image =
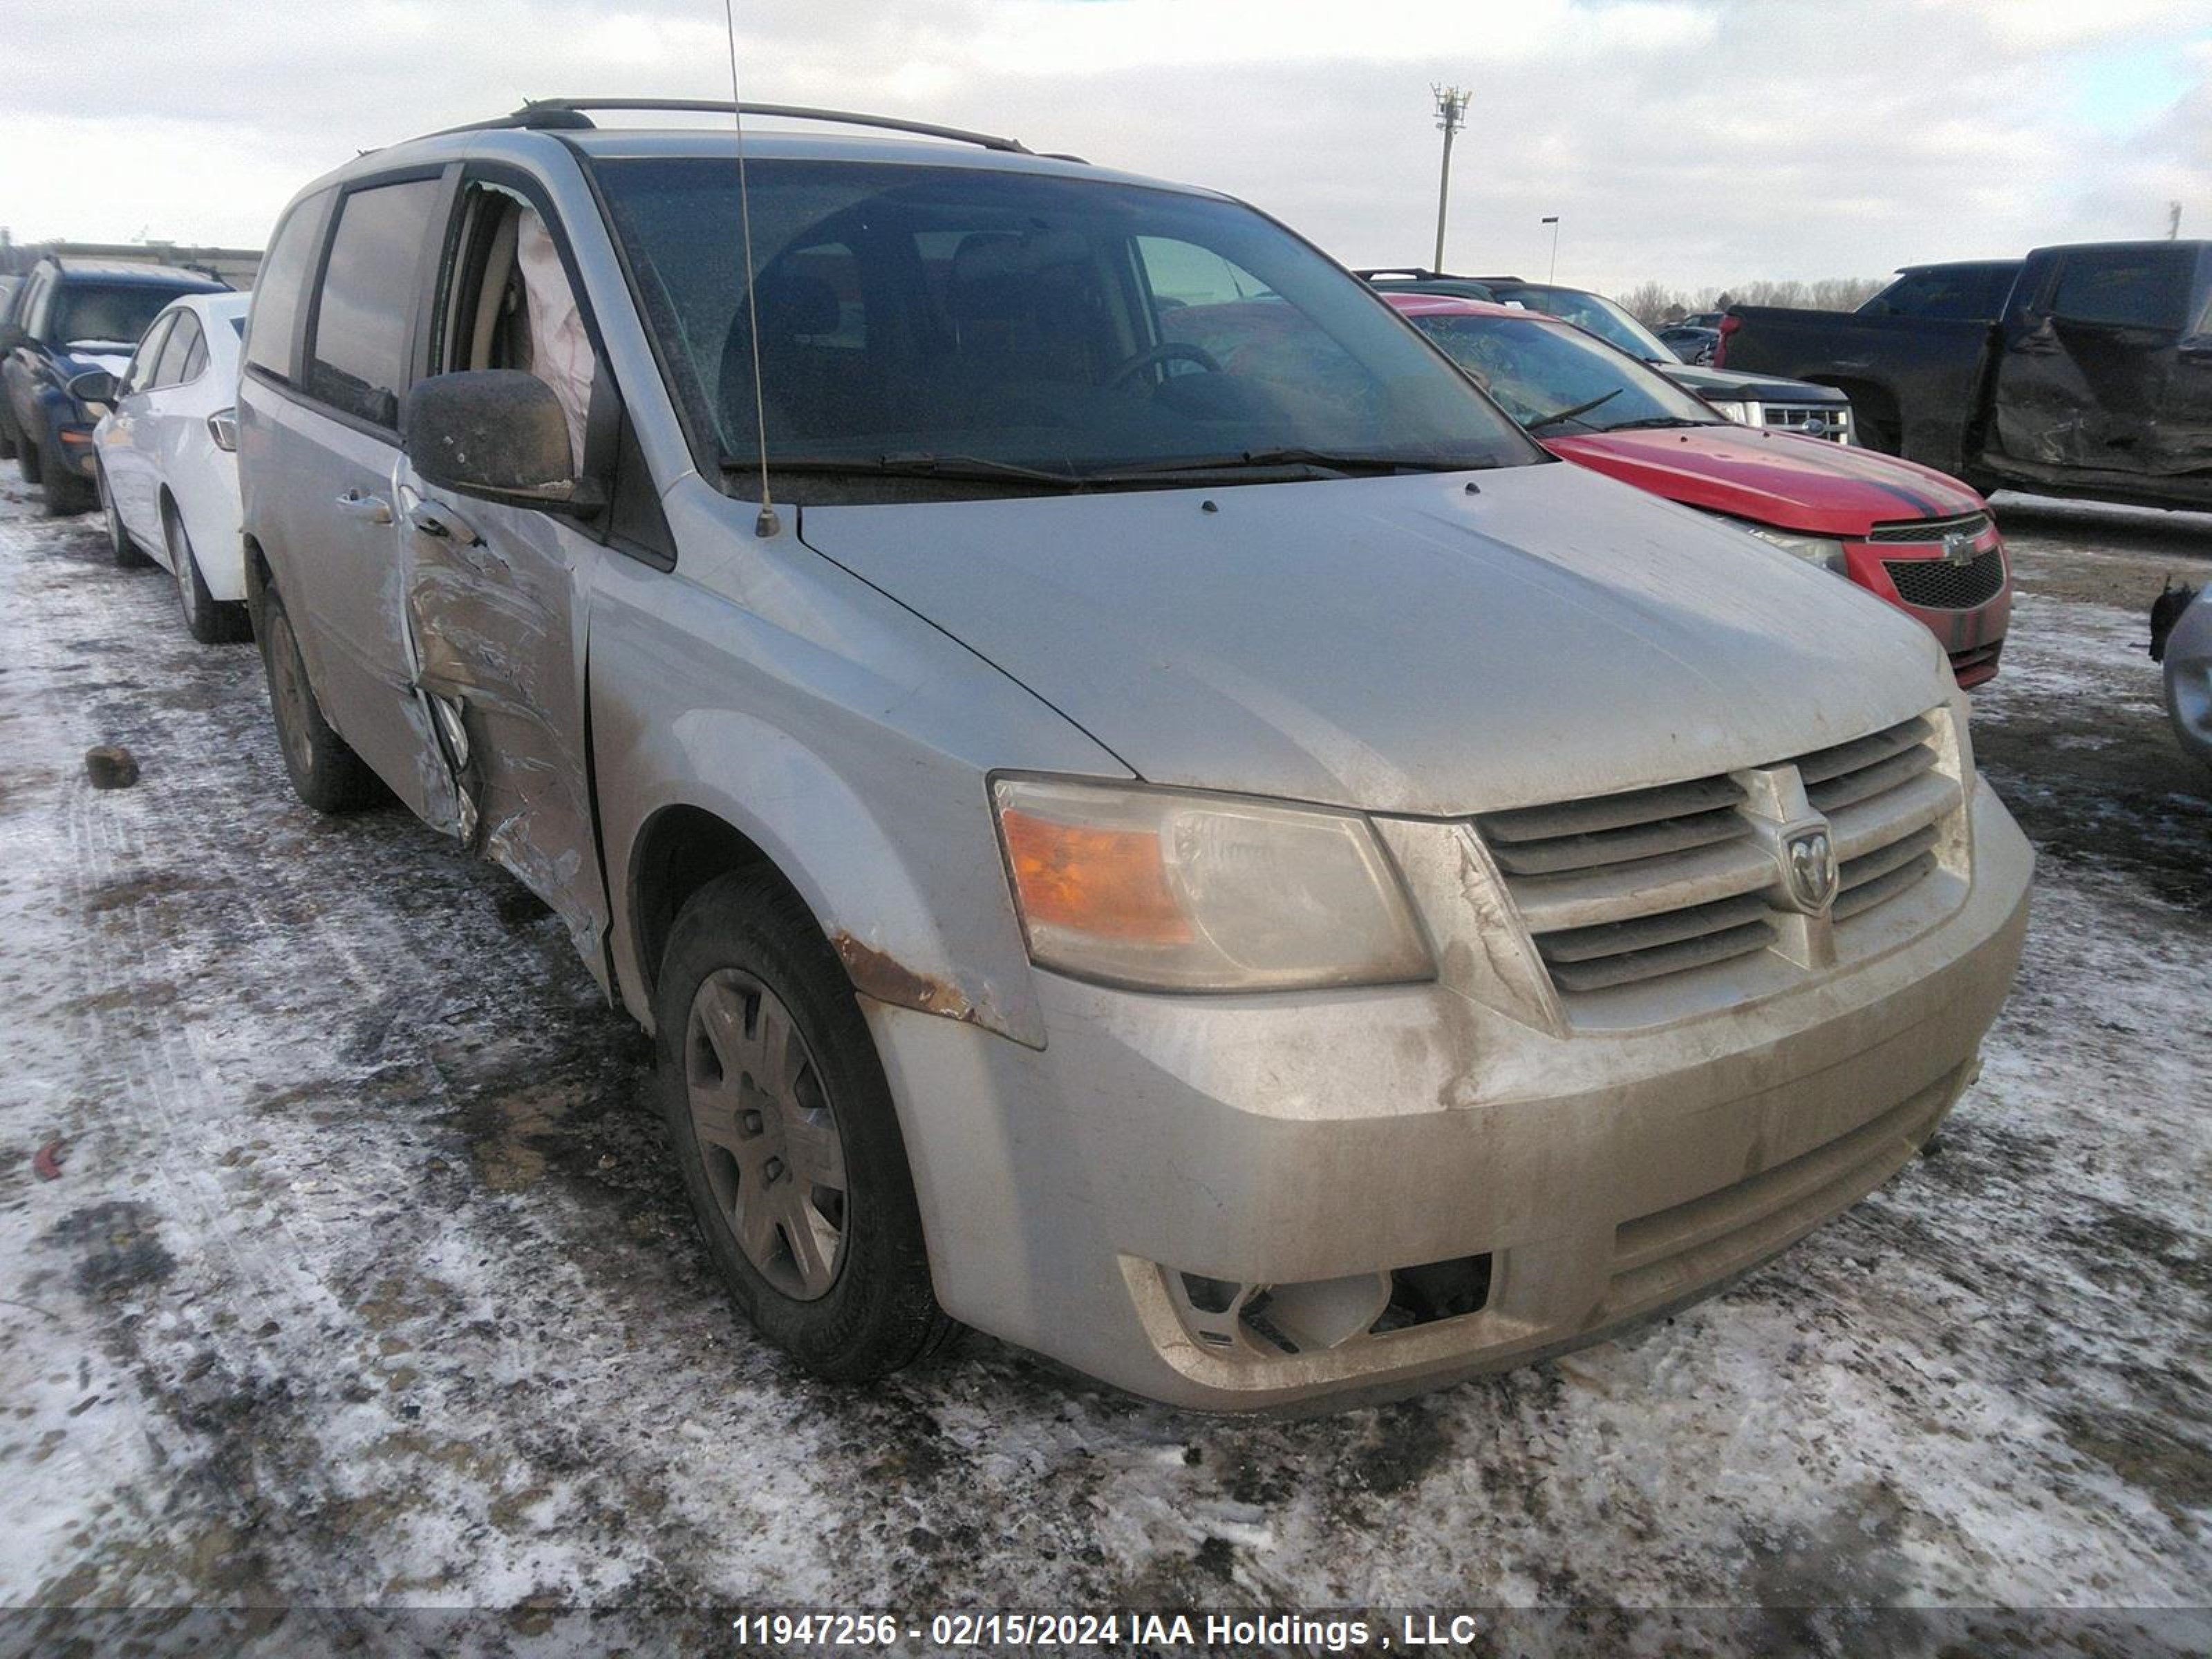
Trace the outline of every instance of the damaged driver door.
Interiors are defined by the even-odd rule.
[[[2170,242],[2081,246],[2058,251],[2057,269],[2027,291],[2028,305],[2005,319],[1996,386],[1996,431],[2004,454],[2039,466],[2080,471],[2159,477],[2202,470],[2209,455],[2202,368],[2189,360],[2198,255],[2193,244]]]
[[[403,460],[398,489],[406,617],[422,693],[459,797],[459,833],[465,845],[504,866],[557,913],[592,972],[605,983],[605,933],[609,913],[591,804],[585,682],[588,599],[602,548],[586,524],[569,512],[473,498],[430,482]],[[574,280],[539,212],[517,191],[474,178],[464,184],[439,294],[434,373],[491,368],[526,370],[550,386],[568,420],[579,476],[584,476],[593,390],[611,399],[611,384],[597,362],[574,299]]]

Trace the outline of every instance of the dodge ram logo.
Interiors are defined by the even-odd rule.
[[[1795,907],[1804,914],[1816,915],[1826,910],[1836,894],[1839,876],[1838,863],[1830,834],[1825,828],[1793,832],[1784,843],[1788,894]]]

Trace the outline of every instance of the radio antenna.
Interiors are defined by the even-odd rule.
[[[733,7],[734,0],[724,0],[732,92],[732,112],[735,129],[750,354],[756,410],[756,443],[760,472],[761,503],[755,530],[757,538],[773,538],[780,533],[781,525],[770,495],[763,376],[744,148]]]

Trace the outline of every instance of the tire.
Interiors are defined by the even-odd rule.
[[[40,516],[55,520],[86,512],[94,504],[94,485],[70,469],[64,453],[58,448],[50,454],[42,452],[40,456],[42,495]]]
[[[117,567],[125,568],[141,568],[150,562],[125,526],[114,505],[103,465],[96,473],[96,489],[104,519],[112,560]]]
[[[1867,416],[1862,413],[1855,416],[1861,447],[1894,456],[1901,453],[1901,435],[1895,427],[1881,417]]]
[[[288,773],[301,800],[320,813],[335,815],[356,811],[376,802],[381,793],[381,786],[370,769],[324,719],[283,603],[273,587],[264,598],[263,654],[275,724]]]
[[[26,434],[18,438],[16,458],[20,476],[27,484],[39,484],[41,480],[40,463],[37,447]]]
[[[15,459],[17,454],[17,441],[14,424],[3,408],[0,406],[0,460]],[[3,387],[0,387],[0,405],[4,405],[6,399]]]
[[[709,1253],[733,1300],[763,1336],[821,1378],[850,1383],[889,1374],[944,1346],[958,1328],[936,1304],[903,1139],[877,1053],[847,973],[801,901],[771,870],[732,872],[707,884],[685,905],[672,927],[656,989],[656,1085],[674,1152]]]
[[[242,605],[216,601],[207,588],[185,526],[175,504],[164,495],[161,504],[163,537],[179,590],[180,608],[187,630],[198,642],[210,645],[236,642],[246,638],[250,632]]]

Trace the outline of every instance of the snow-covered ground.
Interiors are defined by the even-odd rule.
[[[113,569],[94,518],[48,526],[0,501],[0,1605],[76,1610],[0,1613],[0,1652],[80,1633],[161,1641],[159,1620],[89,1620],[85,1608],[293,1607],[178,1626],[228,1650],[300,1651],[374,1632],[430,1651],[551,1641],[597,1650],[625,1629],[513,1615],[481,1624],[380,1624],[360,1607],[648,1607],[641,1650],[732,1650],[697,1607],[1765,1607],[1645,1624],[1618,1613],[1567,1628],[1622,1650],[1733,1634],[1752,1645],[1910,1652],[1972,1626],[1972,1649],[2097,1639],[2101,1652],[2203,1650],[2212,1555],[2212,804],[2164,732],[2140,621],[2161,568],[2212,568],[2212,538],[2126,520],[2140,544],[2111,552],[2102,516],[2008,515],[2027,587],[2002,675],[1977,711],[1984,763],[2046,851],[2021,984],[1936,1155],[1725,1295],[1620,1341],[1396,1406],[1292,1422],[1205,1419],[1145,1405],[978,1337],[927,1370],[859,1394],[814,1384],[753,1341],[712,1284],[643,1092],[644,1044],[597,996],[556,922],[509,880],[394,810],[331,824],[295,802],[275,750],[254,651],[192,645],[161,573]],[[144,771],[133,789],[94,792],[81,757],[101,742],[129,744]],[[1814,1609],[1995,1607],[2154,1611],[1913,1620]]]

